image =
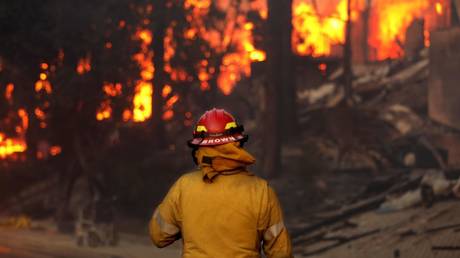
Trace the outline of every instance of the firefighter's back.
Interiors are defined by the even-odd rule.
[[[219,176],[211,183],[204,182],[201,170],[184,175],[179,181],[180,194],[178,210],[181,215],[181,228],[184,246],[183,257],[188,258],[211,257],[228,258],[239,258],[260,257],[259,252],[263,233],[258,224],[262,210],[267,209],[268,186],[266,181],[244,171],[239,173]]]

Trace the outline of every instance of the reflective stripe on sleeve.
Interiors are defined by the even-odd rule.
[[[180,229],[174,225],[167,222],[162,218],[158,208],[157,208],[154,213],[153,218],[158,224],[159,226],[161,231],[169,235],[174,235],[178,233],[179,233]]]
[[[277,237],[285,227],[283,221],[280,222],[269,227],[265,232],[263,236],[263,237],[265,241],[269,241]]]

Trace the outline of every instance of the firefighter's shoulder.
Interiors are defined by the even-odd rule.
[[[191,170],[193,171],[189,171],[183,174],[178,178],[177,182],[181,183],[185,183],[198,180],[202,180],[202,172],[199,170]]]

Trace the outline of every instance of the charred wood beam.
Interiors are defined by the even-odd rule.
[[[352,58],[352,39],[351,32],[352,28],[351,13],[351,0],[347,0],[347,14],[346,29],[345,27],[346,33],[346,39],[344,49],[344,66],[343,64],[344,70],[344,74],[343,81],[345,92],[345,100],[351,104],[353,104],[353,98],[352,85],[353,81]]]
[[[166,76],[163,68],[164,66],[164,57],[165,49],[163,40],[165,36],[168,23],[169,11],[166,0],[156,1],[155,8],[162,11],[156,12],[156,16],[153,20],[155,21],[154,36],[158,39],[153,41],[152,49],[155,54],[153,59],[155,69],[153,83],[154,86],[152,99],[153,103],[153,113],[150,122],[155,147],[162,148],[166,146],[166,142],[164,136],[165,132],[164,123],[162,123],[162,113],[164,102],[164,100],[161,95],[164,84],[165,86]]]
[[[460,246],[432,246],[432,250],[435,251],[460,251]]]
[[[438,227],[430,228],[424,231],[424,233],[433,233],[445,230],[452,229],[460,229],[460,224],[456,223],[458,224],[452,224],[440,226]]]

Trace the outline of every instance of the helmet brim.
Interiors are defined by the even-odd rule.
[[[235,134],[231,135],[225,135],[214,137],[195,138],[191,140],[188,142],[189,146],[193,147],[208,146],[214,146],[221,145],[233,142],[238,142],[247,139],[247,136],[242,134]]]

